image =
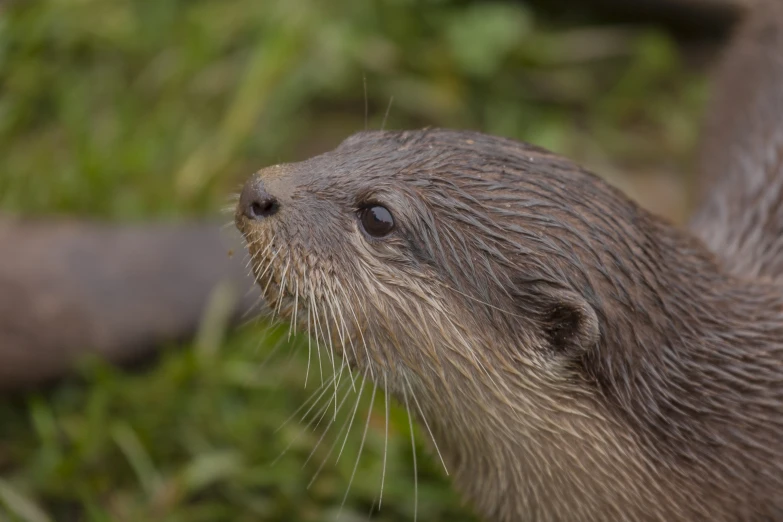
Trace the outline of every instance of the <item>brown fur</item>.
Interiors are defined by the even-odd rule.
[[[580,521],[661,520],[769,521],[783,518],[783,286],[740,277],[732,270],[733,250],[718,258],[698,239],[646,212],[600,179],[568,161],[531,145],[471,132],[426,130],[401,132],[364,132],[350,137],[335,150],[303,162],[262,170],[245,186],[236,222],[246,237],[258,279],[270,303],[418,413],[432,433],[459,490],[488,521],[573,520]],[[360,230],[355,211],[366,202],[384,204],[395,216],[396,230],[386,238],[370,238]],[[249,220],[247,208],[258,194],[273,194],[280,210],[265,219]]]
[[[783,31],[783,2],[770,0],[740,28],[733,44],[729,48],[718,72],[715,94],[707,112],[708,117],[700,159],[700,194],[702,202],[692,221],[692,228],[714,250],[723,256],[731,272],[744,277],[764,276],[779,279],[783,276],[783,160]]]

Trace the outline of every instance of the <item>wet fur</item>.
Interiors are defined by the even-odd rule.
[[[743,277],[767,277],[780,280],[783,276],[783,143],[783,11],[783,2],[768,0],[740,29],[718,70],[715,93],[707,112],[707,119],[700,159],[700,203],[691,223],[692,229],[714,250],[720,253],[733,273]]]
[[[761,521],[783,519],[783,287],[736,276],[729,253],[719,258],[695,237],[646,212],[596,176],[544,150],[514,141],[470,132],[427,130],[399,132],[366,132],[354,135],[333,151],[304,162],[264,169],[247,186],[260,183],[280,200],[280,212],[259,224],[237,214],[237,223],[247,239],[259,284],[280,312],[406,403],[412,393],[458,488],[486,520],[678,520]],[[396,232],[381,240],[365,236],[356,220],[356,209],[369,201],[387,206],[395,217]]]

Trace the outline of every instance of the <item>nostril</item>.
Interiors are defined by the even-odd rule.
[[[247,219],[256,220],[262,220],[273,215],[279,210],[280,206],[278,199],[268,192],[261,180],[253,180],[246,185],[241,194],[239,204],[239,210]]]
[[[268,197],[252,202],[249,208],[249,217],[253,219],[264,219],[276,213],[279,207],[276,199],[272,197]]]

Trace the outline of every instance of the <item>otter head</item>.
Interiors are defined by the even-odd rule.
[[[699,379],[699,365],[682,363],[702,339],[692,304],[722,293],[714,261],[698,243],[647,213],[599,178],[548,152],[519,142],[470,132],[429,130],[401,132],[365,132],[352,136],[333,151],[303,162],[267,168],[257,173],[244,187],[235,218],[247,241],[255,274],[270,306],[327,349],[407,403],[412,394],[421,417],[429,417],[434,439],[455,472],[455,482],[489,519],[517,520],[536,510],[540,498],[576,513],[595,505],[620,506],[635,502],[640,510],[657,509],[653,493],[642,503],[625,484],[654,484],[653,464],[663,449],[687,459],[696,428],[690,410],[671,389],[691,389]]]
[[[585,270],[584,219],[575,219],[561,199],[577,196],[574,190],[588,176],[569,163],[536,148],[475,133],[427,130],[412,132],[365,132],[352,136],[333,151],[302,162],[266,168],[255,174],[244,187],[236,213],[236,223],[248,242],[254,272],[270,306],[361,371],[387,379],[392,390],[406,384],[424,385],[432,391],[457,390],[467,381],[487,382],[487,376],[502,388],[505,375],[526,382],[544,376],[555,385],[573,382],[573,367],[600,339],[598,316],[589,298],[590,284]]]

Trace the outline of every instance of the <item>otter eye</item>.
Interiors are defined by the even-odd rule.
[[[358,214],[359,220],[366,233],[373,237],[382,237],[387,235],[394,229],[394,220],[389,210],[383,206],[377,205],[370,205],[359,209]]]

